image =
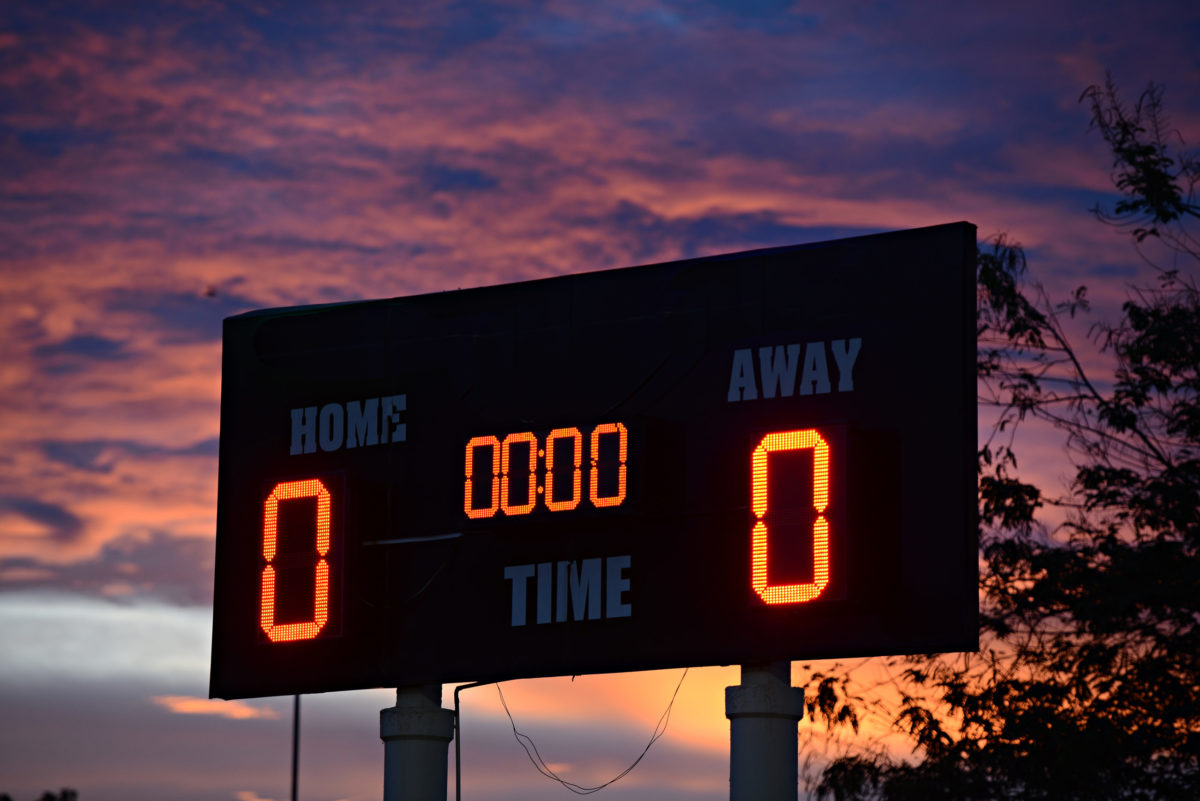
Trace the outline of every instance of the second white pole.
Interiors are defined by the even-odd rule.
[[[742,665],[741,684],[726,688],[726,715],[730,722],[730,801],[796,801],[798,797],[798,721],[803,717],[804,701],[803,690],[791,686],[790,662],[776,662],[763,665]]]

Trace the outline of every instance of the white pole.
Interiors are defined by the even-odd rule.
[[[447,801],[448,746],[454,734],[454,711],[441,708],[441,684],[431,684],[397,689],[396,707],[383,709],[380,713],[380,735],[385,748],[384,785],[384,801]]]
[[[765,665],[742,665],[741,670],[741,685],[726,687],[726,715],[730,722],[730,801],[796,801],[798,797],[798,740],[797,723],[803,716],[803,690],[790,686],[790,662],[775,662]]]

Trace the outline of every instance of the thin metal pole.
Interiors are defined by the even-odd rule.
[[[460,700],[459,695],[463,685],[458,685],[454,691],[454,710],[455,732],[455,801],[461,801],[461,785],[462,781],[461,760],[461,753],[462,731]]]
[[[462,690],[496,683],[490,681],[486,682],[477,682],[458,685],[454,691],[455,752],[455,782],[456,792],[455,797],[456,801],[461,801],[462,793],[461,786],[462,782],[461,761],[462,728],[461,719],[461,712],[459,695]]]
[[[292,758],[291,791],[291,801],[298,801],[298,781],[299,747],[300,707],[300,694],[294,695],[293,717]]]

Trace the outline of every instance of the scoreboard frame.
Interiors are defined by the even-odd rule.
[[[978,644],[974,225],[951,225],[394,299],[254,311],[225,320],[213,636],[210,696],[234,698],[409,685],[814,658],[974,650]]]

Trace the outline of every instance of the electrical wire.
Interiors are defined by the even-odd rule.
[[[501,703],[509,719],[515,738],[525,751],[531,762],[542,775],[559,783],[577,795],[589,795],[606,788],[628,775],[641,761],[652,747],[665,733],[672,709],[688,669],[684,669],[668,704],[660,717],[653,733],[644,749],[630,765],[611,779],[597,786],[587,787],[563,779],[544,761],[532,739],[518,730],[499,683],[496,687]]]

